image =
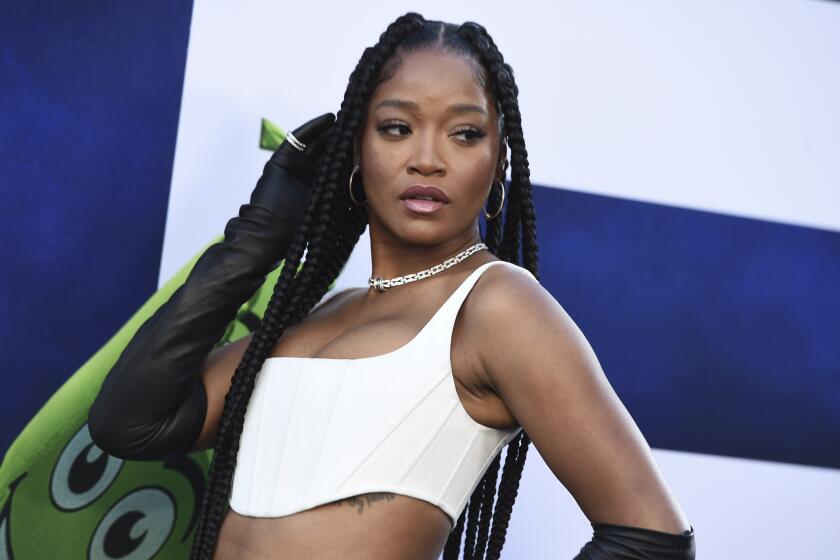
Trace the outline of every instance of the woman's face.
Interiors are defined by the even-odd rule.
[[[404,243],[426,245],[478,238],[478,218],[495,179],[503,177],[501,162],[506,158],[506,149],[500,142],[497,111],[489,95],[475,80],[472,66],[464,58],[434,51],[418,51],[403,56],[402,63],[392,78],[378,86],[371,99],[362,128],[356,140],[355,162],[361,166],[355,177],[361,175],[368,203],[368,213],[372,239],[387,236]],[[414,185],[435,186],[449,199],[432,212],[423,212],[421,207],[434,205],[423,201],[408,201],[401,199],[405,190]],[[354,197],[361,198],[359,180],[354,178]]]

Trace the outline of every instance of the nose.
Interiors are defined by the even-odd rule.
[[[442,157],[440,158],[438,140],[435,138],[433,130],[428,129],[422,134],[418,133],[415,137],[417,140],[408,167],[408,174],[418,173],[425,176],[434,174],[445,175],[446,171],[446,167]]]

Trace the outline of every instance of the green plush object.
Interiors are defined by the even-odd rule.
[[[139,327],[182,285],[200,255],[211,245],[224,239],[219,235],[193,257],[130,318],[46,403],[22,431],[7,451],[0,468],[0,560],[59,559],[183,559],[189,555],[212,454],[210,450],[190,454],[176,460],[155,462],[127,461],[107,455],[92,443],[87,426],[88,411],[103,380]],[[255,329],[266,308],[283,265],[266,276],[267,279],[254,296],[242,306],[217,346],[241,338]],[[271,145],[284,133],[263,118],[263,147]]]

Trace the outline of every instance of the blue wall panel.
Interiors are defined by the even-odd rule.
[[[31,2],[5,2],[0,23],[0,212],[0,267],[0,322],[4,387],[0,394],[0,449],[4,449],[49,396],[116,331],[156,288],[165,223],[193,3]]]
[[[584,331],[612,384],[652,446],[669,449],[840,468],[840,448],[827,442],[840,441],[840,306],[836,282],[840,275],[840,233],[552,188],[536,187],[534,197],[537,212],[541,281]]]

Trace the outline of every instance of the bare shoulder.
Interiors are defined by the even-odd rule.
[[[517,266],[497,265],[487,269],[474,287],[474,304],[471,308],[471,329],[476,335],[478,358],[491,386],[495,387],[502,381],[498,376],[515,375],[520,368],[501,367],[500,354],[505,354],[510,359],[524,358],[552,348],[556,350],[558,341],[564,346],[580,343],[581,332],[572,319],[550,292],[524,267]]]
[[[553,297],[526,268],[510,263],[503,265],[491,266],[483,273],[472,290],[472,296],[482,311],[481,319],[488,322],[487,327],[499,328],[498,320],[510,328],[520,327],[526,324],[532,324],[533,320],[528,311],[533,311],[533,307],[542,308],[546,306],[559,305]]]

